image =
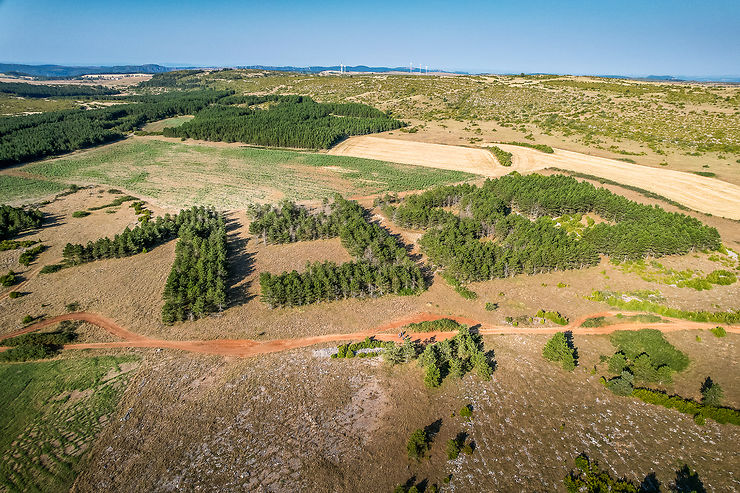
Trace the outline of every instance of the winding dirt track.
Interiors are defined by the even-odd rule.
[[[487,326],[469,318],[424,313],[398,320],[365,331],[289,339],[278,339],[266,341],[258,341],[246,339],[236,340],[229,339],[178,341],[149,338],[130,331],[101,315],[87,312],[78,312],[61,315],[47,319],[20,330],[0,336],[0,340],[35,331],[65,320],[76,320],[89,322],[124,340],[116,342],[73,344],[66,345],[64,349],[147,348],[165,348],[200,353],[226,356],[247,357],[310,346],[322,343],[355,340],[371,337],[387,341],[400,341],[399,335],[394,331],[411,323],[447,318],[474,327],[483,335],[538,334],[553,334],[559,331],[570,330],[579,335],[595,335],[608,334],[616,330],[636,330],[644,328],[653,328],[665,332],[705,329],[713,328],[716,324],[686,321],[664,317],[669,323],[627,323],[595,328],[583,328],[579,326],[588,318],[600,316],[612,316],[627,311],[608,311],[589,315],[574,321],[563,327],[533,327]],[[409,334],[415,340],[439,340],[453,337],[457,332],[425,332]],[[740,326],[730,326],[725,329],[732,333],[740,333]]]
[[[679,171],[651,167],[559,149],[550,155],[536,150],[518,146],[484,142],[480,146],[495,145],[513,154],[512,167],[499,166],[490,152],[484,149],[450,145],[444,145],[402,140],[378,136],[356,136],[345,140],[330,150],[329,154],[368,158],[400,163],[467,172],[489,177],[502,176],[512,171],[526,173],[549,168],[559,168],[598,176],[624,184],[638,187],[654,192],[699,211],[733,219],[740,219],[740,186],[719,180]]]

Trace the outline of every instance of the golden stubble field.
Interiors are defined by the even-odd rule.
[[[616,160],[559,149],[553,154],[548,154],[529,148],[492,142],[480,146],[495,145],[513,154],[513,162],[511,167],[501,167],[486,149],[428,143],[396,138],[386,135],[351,137],[330,150],[330,154],[383,160],[443,169],[464,171],[488,177],[499,177],[514,171],[529,173],[549,168],[558,168],[593,175],[651,191],[699,211],[733,219],[740,219],[740,186],[710,178],[673,170],[647,167]]]

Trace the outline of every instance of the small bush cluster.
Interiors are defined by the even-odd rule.
[[[725,337],[727,333],[725,328],[718,326],[709,330],[716,337],[720,338]]]
[[[125,196],[118,197],[111,202],[100,206],[92,207],[88,208],[89,211],[101,210],[102,209],[119,206],[126,202],[138,200],[138,198],[130,195],[123,195]],[[112,194],[118,194],[123,193],[119,190],[111,189],[107,191]]]
[[[543,318],[549,320],[554,323],[560,325],[568,325],[568,318],[563,316],[559,312],[555,311],[546,311],[541,309],[537,312],[536,317]]]
[[[24,361],[48,358],[58,354],[61,350],[63,345],[74,341],[77,337],[76,331],[80,324],[79,322],[63,321],[58,329],[52,332],[34,333],[25,334],[3,340],[1,344],[12,347],[8,350],[0,353],[0,361]]]
[[[640,490],[633,483],[625,479],[613,479],[608,472],[600,469],[596,460],[592,464],[586,455],[580,455],[575,460],[576,467],[568,474],[564,477],[564,484],[568,493],[578,493],[583,491],[594,492],[607,492],[636,493]]]
[[[542,152],[550,154],[554,153],[553,148],[547,145],[543,144],[538,144],[523,142],[519,142],[514,141],[510,142],[504,142],[504,144],[513,145],[531,148]]]
[[[78,210],[73,212],[72,217],[77,218],[82,218],[91,215],[91,213],[87,211],[82,210]]]
[[[26,250],[20,255],[18,260],[21,265],[28,266],[32,262],[37,259],[40,254],[46,249],[46,245],[40,244]]]
[[[15,285],[18,281],[18,277],[16,276],[14,271],[10,270],[7,274],[0,276],[0,284],[4,287],[9,287]]]
[[[2,240],[0,243],[0,251],[4,251],[16,249],[21,248],[27,248],[39,242],[35,240]]]
[[[374,349],[379,348],[386,349],[394,346],[394,342],[384,342],[373,339],[367,336],[364,341],[348,344],[343,344],[338,346],[338,353],[332,354],[331,358],[339,358],[370,357],[376,356],[382,354],[382,352],[357,352],[364,349]]]
[[[609,372],[623,376],[625,371],[632,375],[637,382],[662,382],[667,383],[672,381],[672,371],[681,372],[688,366],[689,360],[687,356],[668,342],[660,331],[653,329],[643,329],[636,331],[614,331],[610,337],[611,341],[617,348],[617,352],[609,359]]]
[[[492,146],[487,148],[496,158],[500,165],[505,166],[503,167],[508,167],[512,165],[512,153],[505,151],[500,148],[496,146]]]
[[[462,325],[454,320],[447,318],[443,318],[435,320],[418,322],[419,323],[410,323],[404,327],[410,332],[443,332],[460,330]]]

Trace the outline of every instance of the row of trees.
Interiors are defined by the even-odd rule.
[[[328,301],[353,297],[376,297],[391,293],[400,294],[411,294],[426,289],[426,282],[420,268],[408,256],[402,245],[384,229],[366,218],[366,211],[356,203],[335,195],[333,203],[325,206],[326,211],[313,214],[292,204],[284,203],[277,207],[252,208],[256,225],[250,231],[276,242],[289,242],[320,237],[340,237],[343,245],[356,260],[339,265],[332,262],[318,262],[307,264],[305,272],[293,271],[277,275],[265,272],[260,275],[262,300],[272,307],[303,305],[320,301]]]
[[[13,237],[24,230],[33,229],[40,227],[43,219],[43,213],[37,209],[29,209],[4,205],[0,205],[0,240],[5,240]]]
[[[158,217],[154,220],[145,221],[133,228],[126,227],[122,233],[114,236],[113,238],[105,237],[89,242],[85,245],[68,243],[63,250],[63,256],[67,264],[75,265],[100,259],[125,257],[144,252],[178,236],[181,230],[193,230],[200,231],[205,228],[204,223],[216,213],[211,210],[201,207],[195,207],[191,209],[182,211],[175,215],[166,214]]]
[[[432,261],[462,281],[484,280],[496,277],[506,277],[520,273],[530,274],[555,270],[580,268],[598,263],[600,253],[619,260],[687,253],[696,249],[717,250],[721,245],[718,231],[685,214],[669,213],[658,207],[639,204],[600,188],[563,176],[521,175],[514,173],[495,180],[487,180],[481,188],[468,185],[441,187],[408,198],[396,207],[389,201],[381,204],[383,211],[395,222],[405,227],[430,228],[419,242]],[[581,236],[570,234],[550,218],[568,214],[581,214],[591,212],[609,221],[586,227]],[[457,205],[457,215],[441,207]],[[488,236],[495,241],[480,241]]]
[[[251,218],[249,233],[261,238],[265,245],[269,243],[276,244],[331,238],[339,236],[340,217],[337,213],[328,214],[325,210],[321,210],[313,214],[304,207],[300,207],[289,201],[283,201],[278,206],[268,205],[250,205],[248,212]],[[326,202],[323,208],[327,209]]]
[[[187,223],[180,227],[175,259],[164,290],[165,303],[162,310],[162,321],[169,324],[179,321],[201,317],[208,313],[224,310],[226,302],[226,285],[227,267],[226,234],[223,217],[212,210],[208,210],[205,214],[201,215],[197,224]]]
[[[167,214],[152,220],[145,220],[132,229],[127,227],[122,233],[111,238],[105,237],[85,245],[68,243],[62,251],[66,265],[75,265],[100,259],[123,257],[145,252],[158,245],[177,237],[176,256],[164,290],[165,304],[162,311],[162,320],[167,323],[197,318],[214,311],[223,309],[227,301],[226,288],[227,262],[225,226],[223,216],[212,208],[194,207],[174,215]]]
[[[329,148],[341,140],[349,136],[380,132],[400,128],[402,124],[374,108],[357,103],[347,104],[327,104],[317,103],[309,98],[297,96],[292,99],[284,99],[276,105],[265,109],[256,109],[223,105],[215,105],[196,114],[194,119],[178,127],[164,129],[163,134],[170,137],[181,137],[215,141],[240,142],[257,145],[314,149]],[[235,96],[228,101],[237,100]]]
[[[133,131],[148,122],[177,115],[194,113],[232,92],[199,90],[200,91],[170,93],[154,96],[133,96],[121,99],[125,104],[115,105],[104,108],[89,110],[80,109],[57,111],[31,115],[6,117],[0,118],[0,167],[7,165],[59,154],[112,141],[123,137],[124,133]]]
[[[16,96],[34,98],[88,96],[98,96],[120,94],[118,90],[101,86],[71,85],[64,84],[56,85],[19,83],[11,82],[0,82],[0,93],[12,94]]]

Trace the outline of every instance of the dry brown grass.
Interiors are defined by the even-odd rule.
[[[617,474],[639,482],[651,471],[666,485],[684,461],[697,471],[708,490],[730,490],[738,470],[732,459],[740,433],[736,427],[709,422],[703,427],[696,426],[690,416],[611,394],[598,383],[598,376],[588,372],[600,355],[615,351],[605,336],[575,337],[582,363],[573,374],[565,372],[540,357],[546,336],[486,336],[486,348],[495,350],[498,367],[490,383],[469,375],[460,382],[446,381],[439,390],[425,389],[420,369],[414,364],[390,368],[376,360],[332,360],[315,356],[311,348],[244,360],[232,360],[214,357],[150,354],[123,399],[118,412],[93,449],[88,465],[75,485],[75,491],[136,491],[155,483],[167,488],[208,488],[280,491],[389,491],[412,476],[439,484],[444,475],[453,474],[452,486],[463,491],[559,490],[576,454],[585,452]],[[728,404],[737,405],[740,396],[730,357],[711,365],[696,362],[710,361],[713,354],[731,355],[736,351],[737,335],[696,344],[691,333],[673,333],[667,339],[692,357],[692,365],[669,390],[693,397],[708,371],[727,389]],[[432,444],[430,458],[417,463],[406,459],[405,441],[411,432],[441,419],[441,427]],[[476,445],[474,454],[448,462],[443,444],[463,430]],[[450,416],[466,404],[473,404],[474,414],[471,423]]]

